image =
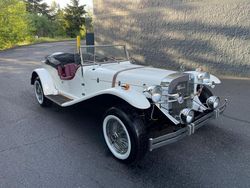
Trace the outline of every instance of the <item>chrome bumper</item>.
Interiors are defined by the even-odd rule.
[[[227,100],[225,100],[225,103],[215,110],[203,116],[192,123],[187,125],[186,127],[182,128],[175,132],[166,134],[155,138],[149,138],[149,150],[151,151],[155,149],[175,142],[189,135],[195,134],[194,133],[195,131],[204,125],[211,119],[216,119],[223,113],[226,108],[227,104]]]

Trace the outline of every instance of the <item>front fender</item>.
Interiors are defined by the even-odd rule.
[[[73,100],[69,102],[64,103],[62,106],[69,106],[86,100],[97,96],[106,95],[104,94],[112,95],[118,97],[123,100],[130,104],[132,106],[139,109],[148,109],[150,106],[150,104],[148,100],[145,95],[141,93],[131,89],[127,90],[125,90],[119,87],[114,87],[116,88],[111,88],[104,90],[98,92],[93,94],[87,95],[85,97],[78,99]]]
[[[211,74],[210,75],[210,80],[216,84],[220,84],[221,82],[219,78]]]
[[[145,95],[136,91],[131,89],[127,90],[125,90],[119,87],[120,88],[112,88],[105,90],[103,94],[111,94],[116,96],[124,100],[130,104],[131,105],[139,109],[148,109],[150,106],[150,104],[148,100]]]
[[[47,70],[43,68],[37,68],[39,69],[35,69],[32,73],[31,80],[31,84],[33,85],[35,81],[35,78],[38,76],[41,82],[43,89],[44,95],[56,95],[58,94],[58,90],[55,87],[53,80],[51,76]]]
[[[220,79],[215,76],[211,74],[210,75],[210,82],[214,82],[216,84],[220,84],[221,83]],[[184,73],[186,73],[193,74],[196,78],[200,73],[201,72],[194,71],[188,71]]]

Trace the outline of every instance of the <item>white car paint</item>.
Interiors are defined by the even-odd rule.
[[[130,104],[131,105],[139,109],[148,109],[150,106],[150,104],[146,97],[141,93],[131,89],[127,90],[125,90],[120,87],[115,87],[117,88],[111,88],[87,95],[84,97],[68,102],[65,103],[61,106],[69,106],[97,96],[105,94],[113,95],[118,97],[124,100]]]
[[[215,84],[220,84],[221,83],[220,79],[215,76],[211,74],[210,75],[209,83],[215,82],[213,83]],[[198,83],[199,81],[197,77],[199,77],[197,76],[203,72],[197,71],[188,71],[185,73],[188,73],[194,75],[195,81],[194,79],[195,83]]]
[[[83,98],[82,93],[84,93],[84,87],[82,87],[83,80],[82,75],[81,68],[78,68],[78,69],[75,75],[74,79],[70,80],[61,80],[59,76],[58,75],[57,69],[54,68],[48,65],[44,64],[43,66],[50,74],[52,78],[56,88],[60,94],[62,94],[70,98],[75,99]]]
[[[88,69],[84,69],[84,75],[86,82],[86,89],[87,93],[97,92],[104,89],[110,88],[112,85],[112,81],[114,74],[125,69],[133,69],[119,73],[116,80],[116,87],[119,83],[117,82],[129,84],[131,87],[131,89],[134,89],[139,92],[142,92],[144,88],[154,85],[160,85],[162,79],[170,74],[174,73],[177,71],[172,71],[161,69],[156,68],[148,67],[132,64],[129,62],[121,62],[120,64],[116,63],[96,65]],[[98,78],[99,80],[99,84],[96,84]],[[96,86],[97,87],[93,87],[93,85]]]
[[[37,73],[37,74],[39,77],[42,84],[44,95],[56,95],[58,94],[58,90],[56,88],[53,80],[51,76],[47,70],[43,68],[37,68],[39,69],[35,69],[33,72]]]
[[[62,106],[69,106],[83,101],[99,95],[107,94],[114,95],[123,99],[133,106],[140,109],[146,109],[150,107],[150,104],[146,96],[141,92],[146,88],[153,85],[160,85],[162,80],[166,80],[170,82],[172,78],[168,78],[168,74],[169,75],[177,72],[175,71],[167,70],[144,66],[132,64],[129,61],[104,64],[93,64],[85,65],[79,68],[76,73],[74,79],[70,80],[61,80],[59,77],[56,69],[48,65],[44,64],[44,68],[41,68],[34,70],[39,76],[41,80],[45,95],[53,95],[62,94],[74,100],[62,104]],[[116,79],[115,86],[116,87],[112,88],[112,82],[114,74],[125,69],[132,69],[119,73]],[[131,88],[127,91],[122,89],[118,85],[118,83],[123,84],[129,84]],[[216,77],[210,74],[210,80],[219,85],[220,80]],[[194,75],[196,83],[196,80],[198,83],[197,76],[200,72],[194,71],[187,72],[188,73]],[[196,100],[196,104],[193,105],[196,110],[197,107],[197,103],[200,107],[199,100]]]
[[[83,66],[82,71],[80,66],[77,71],[76,76],[71,80],[61,80],[59,77],[56,69],[50,66],[45,64],[43,68],[35,69],[34,72],[37,72],[41,80],[45,95],[53,95],[62,94],[74,100],[62,104],[63,107],[69,106],[83,101],[99,95],[108,94],[116,96],[124,100],[133,106],[139,109],[146,109],[150,107],[150,103],[149,102],[143,93],[137,91],[130,88],[129,90],[125,90],[120,87],[111,88],[112,80],[112,75],[115,73],[114,68],[107,76],[107,82],[101,81],[98,84],[97,81],[98,71],[103,70],[103,66],[95,65]],[[120,63],[118,66],[114,66],[117,70],[122,69],[130,67],[135,65],[124,63],[125,64]]]
[[[151,105],[148,98],[152,97],[144,90],[152,86],[161,85],[162,83],[166,84],[168,84],[180,74],[175,71],[143,66],[133,64],[129,61],[116,61],[100,63],[83,62],[82,59],[81,65],[76,72],[75,77],[71,80],[61,80],[56,69],[53,67],[44,63],[42,68],[34,70],[39,76],[44,90],[45,97],[47,95],[63,95],[71,99],[70,101],[59,104],[62,106],[69,106],[94,97],[106,94],[118,97],[124,100],[133,106],[139,109],[148,109]],[[205,72],[198,71],[193,71],[183,72],[191,75],[190,76],[194,81],[194,88],[195,96],[197,84],[203,84],[212,87],[216,84],[221,83],[219,79],[213,75],[209,75],[209,79],[203,80],[199,79],[199,75]],[[199,99],[196,95],[193,99],[193,109],[202,112],[207,108],[199,101]],[[168,114],[169,119],[174,119],[169,117],[169,112],[158,104],[158,108],[165,114]],[[127,90],[125,90],[120,87],[124,84],[127,84],[131,87]],[[167,99],[165,96],[161,100]],[[171,120],[177,124],[177,121]]]

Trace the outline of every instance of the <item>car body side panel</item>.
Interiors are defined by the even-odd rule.
[[[87,95],[86,96],[79,99],[74,100],[63,104],[62,106],[69,106],[86,100],[94,97],[106,94],[111,95],[118,97],[127,102],[134,107],[140,109],[148,109],[150,106],[150,104],[147,98],[143,94],[131,89],[127,90],[125,90],[120,87],[115,87],[117,88],[111,88],[94,93]]]
[[[84,78],[86,85],[86,93],[89,94],[93,93],[110,88],[111,87],[117,86],[120,84],[129,84],[131,88],[139,92],[141,92],[147,87],[154,85],[161,85],[161,80],[171,74],[175,73],[175,71],[171,71],[138,65],[132,64],[128,62],[123,62],[121,63],[114,63],[97,65],[90,67],[84,67]],[[168,80],[171,81],[171,79]]]
[[[138,92],[130,88],[129,90],[125,90],[120,87],[111,88],[111,82],[106,86],[107,88],[99,88],[99,91],[92,92],[80,97],[79,94],[77,97],[75,92],[78,88],[82,87],[78,79],[74,79],[70,81],[72,82],[76,82],[80,85],[75,85],[71,83],[69,84],[75,87],[70,89],[71,93],[64,87],[61,86],[66,83],[61,83],[58,79],[53,78],[50,73],[50,72],[43,68],[38,68],[40,69],[35,69],[33,72],[37,73],[41,81],[44,90],[44,94],[47,95],[54,95],[63,94],[67,96],[74,96],[72,101],[68,102],[62,104],[63,107],[70,106],[77,103],[81,102],[94,97],[106,94],[107,95],[112,95],[118,97],[123,100],[127,102],[134,107],[140,109],[147,109],[151,106],[148,100],[143,93]],[[98,84],[100,86],[94,79],[91,87],[98,88]],[[56,72],[55,71],[51,74],[55,74]],[[55,79],[56,83],[53,83]],[[56,77],[57,78],[57,75],[53,75]]]
[[[48,65],[44,65],[44,67],[49,73],[53,79],[53,80],[55,87],[59,92],[59,93],[63,93],[67,96],[71,98],[78,98],[82,97],[82,94],[85,93],[85,89],[83,85],[82,84],[84,83],[82,74],[81,67],[78,68],[73,79],[69,80],[61,80],[58,74],[58,73],[57,69],[53,68],[53,67]]]

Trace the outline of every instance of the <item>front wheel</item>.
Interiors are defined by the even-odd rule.
[[[130,108],[123,109],[112,107],[105,113],[103,121],[103,133],[105,141],[109,149],[115,158],[122,162],[127,163],[131,163],[137,161],[143,157],[146,153],[148,144],[147,136],[145,127],[143,122],[136,111],[133,109],[128,109]]]

